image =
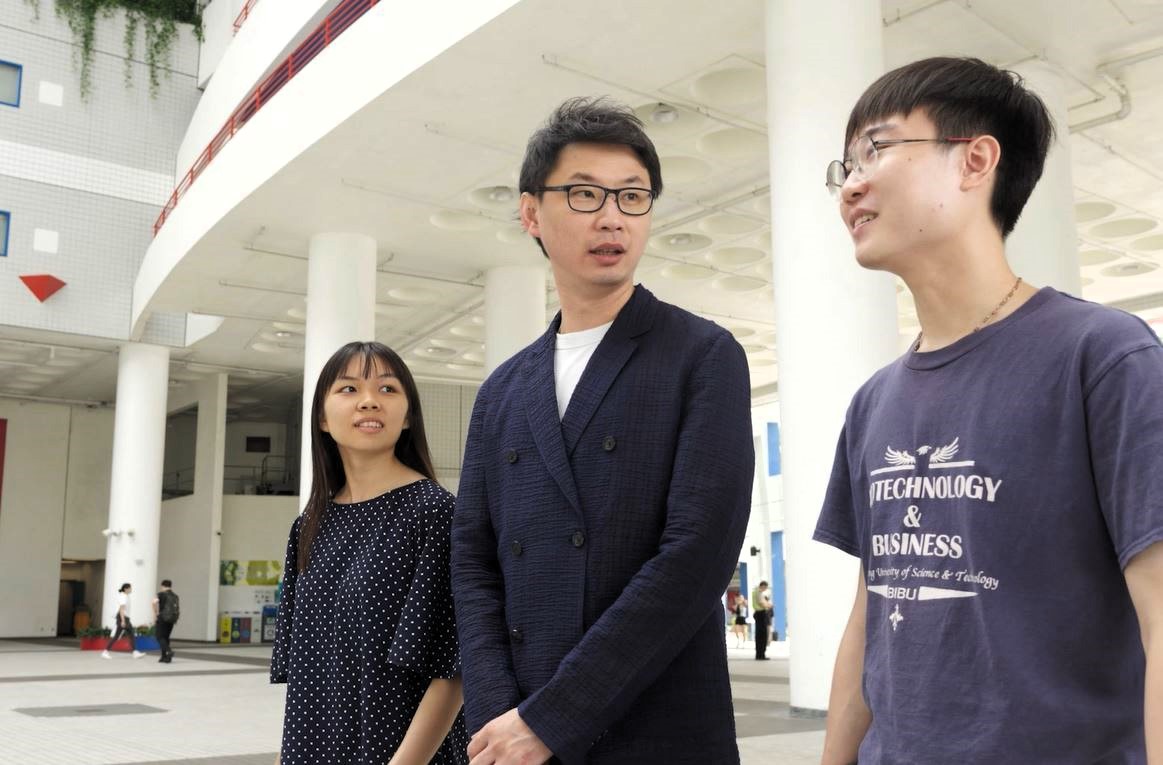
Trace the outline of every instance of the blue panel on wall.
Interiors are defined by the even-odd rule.
[[[0,210],[0,257],[8,256],[8,245],[9,233],[10,215],[7,211]]]
[[[767,425],[767,438],[768,472],[769,476],[779,475],[781,471],[780,454],[780,432],[778,423],[769,422]]]
[[[0,104],[16,107],[20,107],[20,96],[22,76],[22,66],[6,61],[0,61]]]
[[[774,610],[772,625],[780,640],[786,639],[787,621],[787,604],[783,547],[783,532],[771,532],[771,546],[772,578],[770,584]]]

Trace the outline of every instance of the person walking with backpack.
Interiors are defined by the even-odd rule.
[[[154,614],[156,635],[161,651],[160,663],[171,663],[173,656],[173,652],[170,645],[170,636],[174,626],[180,615],[180,600],[178,595],[172,591],[172,580],[166,579],[161,581],[161,589],[152,603]]]

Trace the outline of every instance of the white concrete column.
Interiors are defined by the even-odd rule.
[[[1042,62],[1033,62],[1016,68],[1026,81],[1026,85],[1043,99],[1053,119],[1057,134],[1048,154],[1043,174],[1006,244],[1007,257],[1014,272],[1035,286],[1051,286],[1073,295],[1081,296],[1081,279],[1078,258],[1078,238],[1074,210],[1071,150],[1065,87],[1062,77],[1055,69]]]
[[[781,422],[790,669],[790,703],[793,710],[808,714],[826,709],[835,652],[852,603],[858,576],[857,560],[811,540],[827,484],[836,442],[851,395],[866,378],[895,355],[897,339],[895,290],[888,275],[863,271],[854,260],[852,244],[824,182],[827,162],[841,157],[848,114],[864,89],[884,71],[881,10],[878,0],[818,0],[810,3],[767,0],[766,57],[772,236]]]
[[[168,385],[169,348],[128,342],[120,349],[114,421],[114,433],[103,603],[102,626],[114,627],[118,608],[117,590],[126,581],[134,587],[130,603],[130,617],[135,626],[150,623],[152,616],[150,605],[156,589],[158,548]]]
[[[528,266],[501,266],[489,270],[486,276],[485,297],[485,345],[486,375],[493,371],[508,358],[525,347],[545,331],[546,317],[546,269],[544,265]]]
[[[300,476],[300,508],[304,506],[310,491],[312,476],[310,425],[312,399],[320,370],[337,349],[348,342],[374,340],[375,330],[376,263],[376,240],[365,235],[346,233],[322,233],[311,237],[309,247],[307,310],[305,337],[303,403]]]

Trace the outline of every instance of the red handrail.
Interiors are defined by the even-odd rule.
[[[236,34],[247,19],[252,8],[257,4],[258,0],[247,0],[233,24],[234,34]]]
[[[258,85],[245,97],[226,122],[195,160],[166,202],[152,228],[155,237],[181,198],[213,159],[238,131],[249,120],[291,79],[307,65],[311,60],[380,0],[343,0],[305,40]],[[247,12],[258,0],[249,0],[239,17],[244,20]]]

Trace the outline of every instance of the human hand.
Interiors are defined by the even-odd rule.
[[[469,744],[468,753],[471,765],[543,765],[553,754],[520,717],[516,707],[491,721],[473,736]]]

